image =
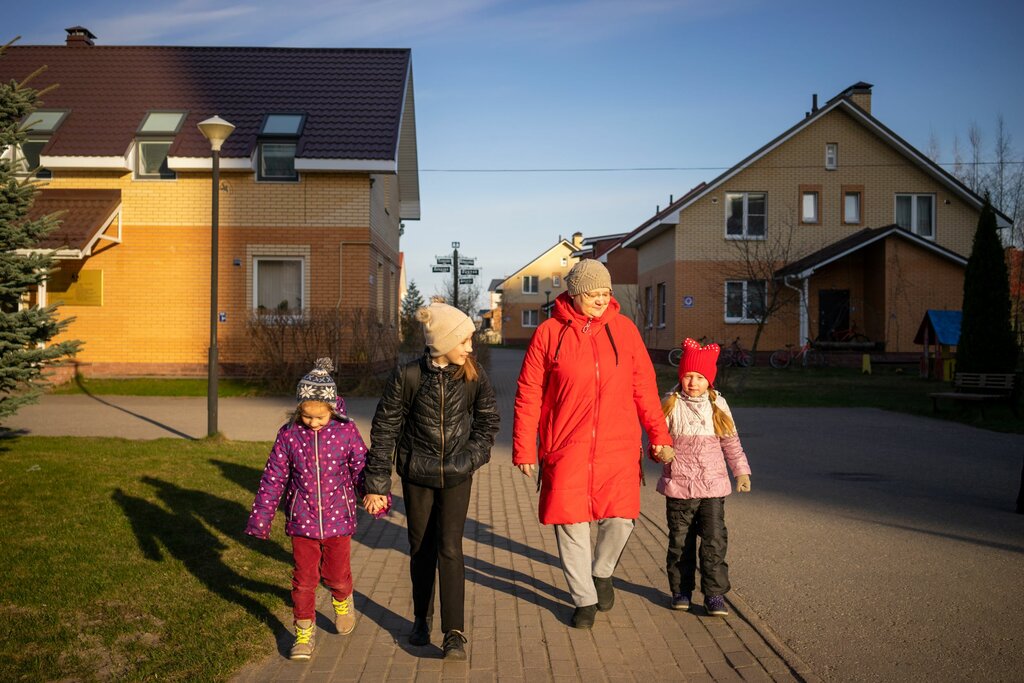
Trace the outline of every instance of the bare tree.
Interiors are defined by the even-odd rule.
[[[458,285],[457,307],[472,318],[475,317],[478,311],[478,303],[482,293],[481,286],[474,280],[473,285]],[[445,298],[445,301],[453,305],[456,300],[455,293],[455,284],[454,278],[445,280],[443,285],[435,289],[435,293]]]
[[[941,158],[941,144],[937,133],[932,129],[929,135],[928,148],[927,146],[926,154],[932,161],[938,163]]]

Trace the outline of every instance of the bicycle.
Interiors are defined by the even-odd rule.
[[[754,363],[754,356],[750,351],[742,348],[739,342],[738,335],[728,346],[722,345],[722,349],[719,362],[723,367],[740,367],[744,368],[751,367]]]
[[[667,359],[669,364],[674,367],[678,367],[680,363],[683,352],[681,345],[670,350],[667,355]],[[699,338],[697,342],[703,345],[706,338],[706,335]]]
[[[813,347],[811,340],[807,338],[805,342],[797,351],[793,351],[793,344],[787,344],[785,349],[773,352],[769,358],[769,363],[772,368],[779,369],[786,369],[795,361],[799,359],[804,367],[823,367],[828,363],[825,355]]]
[[[834,342],[870,343],[870,339],[865,335],[861,333],[856,329],[856,325],[852,324],[849,329],[836,329],[830,330],[827,336],[829,341]]]

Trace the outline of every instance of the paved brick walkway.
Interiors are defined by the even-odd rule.
[[[445,662],[441,657],[438,618],[430,646],[414,647],[407,643],[412,611],[404,511],[400,488],[396,488],[396,507],[388,519],[375,521],[362,514],[352,557],[358,625],[349,637],[334,633],[329,595],[324,589],[319,592],[317,650],[309,663],[287,661],[291,634],[279,633],[278,652],[239,673],[237,683],[276,681],[530,681],[794,681],[815,679],[755,617],[744,619],[735,599],[729,618],[707,617],[699,607],[691,613],[669,610],[664,565],[666,534],[657,521],[641,516],[615,573],[616,605],[609,613],[599,613],[593,631],[580,631],[567,625],[572,608],[559,563],[552,530],[537,522],[535,484],[511,465],[510,433],[515,374],[521,354],[502,354],[492,370],[504,421],[491,464],[476,475],[465,535],[468,662]]]

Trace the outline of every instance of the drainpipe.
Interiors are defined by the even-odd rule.
[[[797,341],[797,347],[802,346],[805,340],[809,338],[808,295],[808,278],[802,279],[803,286],[802,289],[792,285],[789,281],[791,276],[787,275],[782,279],[785,286],[798,292],[800,304],[799,305],[799,321],[800,335]]]

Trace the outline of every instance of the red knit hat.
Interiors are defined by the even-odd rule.
[[[683,353],[679,367],[679,378],[681,383],[684,375],[689,372],[697,372],[704,376],[709,385],[713,385],[717,372],[717,361],[721,350],[718,344],[712,343],[702,347],[699,342],[687,337],[682,344]]]

